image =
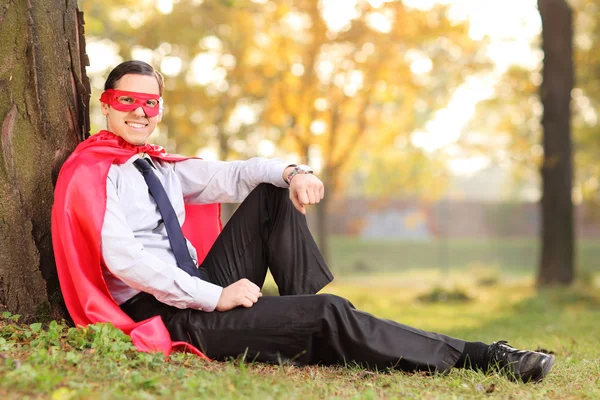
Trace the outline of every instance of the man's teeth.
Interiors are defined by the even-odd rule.
[[[126,124],[134,128],[144,128],[146,126],[145,124],[130,122],[126,122]]]

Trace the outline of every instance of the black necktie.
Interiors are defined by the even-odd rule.
[[[199,270],[191,257],[176,214],[164,188],[158,178],[153,171],[150,163],[145,158],[139,158],[134,162],[135,166],[139,169],[143,176],[149,189],[150,194],[154,198],[166,229],[170,244],[176,260],[179,267],[190,275],[203,279]]]

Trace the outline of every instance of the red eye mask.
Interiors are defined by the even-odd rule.
[[[154,117],[158,115],[162,108],[162,99],[159,95],[142,93],[125,91],[113,89],[108,89],[103,92],[100,98],[101,102],[106,104],[119,111],[126,112],[132,111],[140,107],[143,109],[147,117]]]

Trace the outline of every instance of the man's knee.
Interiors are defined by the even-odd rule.
[[[330,294],[321,294],[315,295],[316,301],[315,314],[314,316],[317,328],[322,334],[327,335],[333,332],[340,332],[343,328],[344,323],[342,321],[347,320],[351,312],[352,306],[348,300],[338,296]]]
[[[353,308],[352,304],[346,299],[342,297],[336,295],[330,294],[320,294],[316,295],[319,300],[319,307],[326,313],[330,312],[334,312],[339,313],[340,311],[347,310]]]

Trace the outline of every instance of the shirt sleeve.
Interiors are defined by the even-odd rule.
[[[288,184],[282,177],[283,172],[287,166],[292,165],[279,159],[268,159],[258,157],[243,161],[233,161],[229,162],[219,161],[209,161],[197,159],[191,159],[175,163],[173,168],[181,183],[185,202],[189,203],[198,204],[240,202],[257,186],[262,183],[269,183],[282,188],[287,188]]]
[[[114,183],[107,177],[107,201],[106,212],[101,234],[101,241],[102,255],[107,268],[115,276],[133,289],[149,293],[156,297],[159,301],[178,308],[192,308],[209,312],[215,310],[223,288],[190,275],[176,266],[167,263],[146,251],[140,241],[136,239],[132,230],[126,222],[126,218],[119,204],[119,199]]]

